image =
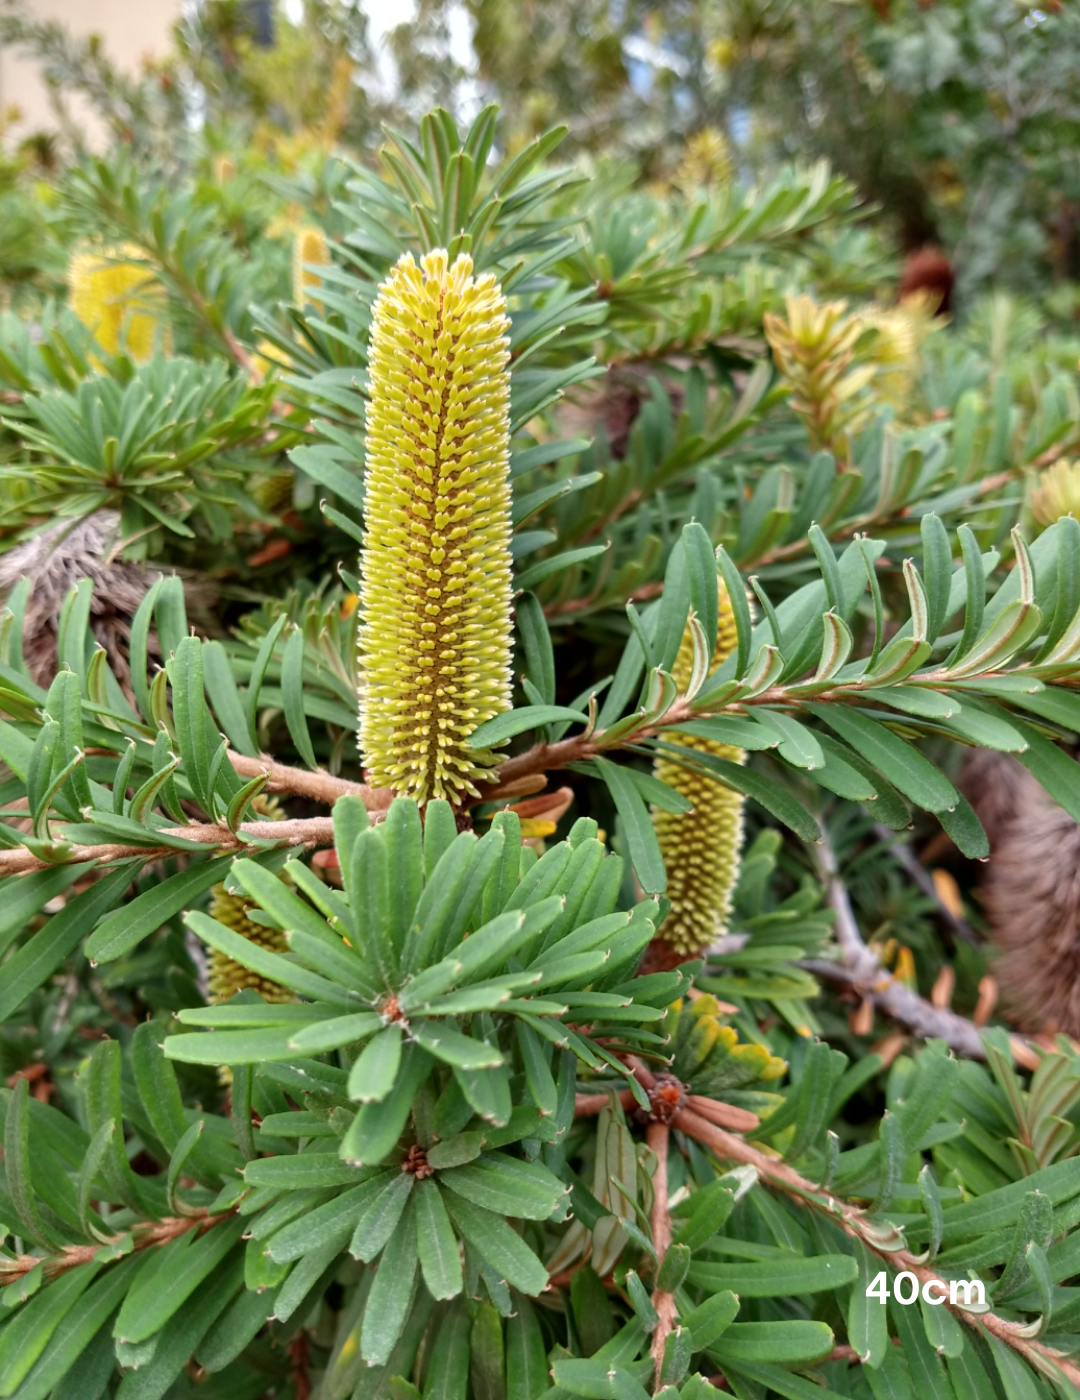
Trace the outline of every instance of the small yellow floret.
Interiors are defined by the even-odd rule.
[[[504,294],[491,274],[473,278],[471,259],[436,250],[416,264],[409,253],[400,259],[375,300],[369,357],[370,405],[366,421],[365,528],[361,559],[363,619],[360,629],[361,713],[360,744],[371,782],[424,802],[437,797],[457,803],[488,775],[495,761],[490,751],[471,749],[466,740],[478,725],[511,707],[511,592],[509,448],[509,325]]]

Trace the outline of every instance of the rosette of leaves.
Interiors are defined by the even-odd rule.
[[[722,1022],[720,1005],[712,995],[704,994],[690,1000],[673,1003],[665,1018],[664,1027],[669,1036],[670,1074],[694,1094],[722,1100],[753,1112],[760,1112],[776,1106],[780,1098],[760,1087],[778,1080],[786,1073],[786,1063],[759,1042],[741,1040],[735,1028]]]
[[[169,1037],[166,1050],[173,1059],[217,1066],[299,1061],[326,1054],[339,1056],[342,1104],[360,1104],[341,1142],[341,1157],[351,1164],[376,1167],[398,1152],[419,1096],[431,1094],[501,1130],[511,1121],[519,1074],[525,1098],[546,1120],[556,1113],[557,1091],[550,1064],[555,1051],[568,1047],[593,1071],[626,1074],[618,1050],[657,1056],[664,1041],[654,1026],[682,982],[677,972],[635,985],[633,974],[658,922],[658,901],[648,899],[627,910],[616,909],[624,863],[605,851],[591,819],[579,819],[567,838],[540,856],[521,845],[519,820],[510,812],[499,814],[484,837],[457,831],[451,807],[441,800],[428,804],[423,822],[416,802],[398,798],[375,826],[358,798],[342,797],[334,809],[336,850],[345,889],[331,889],[299,860],[285,866],[286,882],[249,859],[235,861],[230,877],[251,900],[248,917],[282,931],[290,953],[273,953],[203,912],[189,913],[187,924],[213,949],[303,999],[287,1006],[242,1001],[181,1011],[181,1021],[208,1029]]]

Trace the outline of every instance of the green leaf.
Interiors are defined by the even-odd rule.
[[[358,1222],[349,1247],[349,1252],[355,1258],[368,1262],[376,1258],[391,1238],[409,1203],[416,1180],[415,1175],[400,1171],[390,1177],[379,1193],[365,1209]]]
[[[11,1396],[44,1352],[56,1330],[67,1314],[75,1305],[97,1275],[100,1266],[92,1263],[70,1271],[48,1285],[17,1313],[0,1334],[0,1396]]]
[[[518,734],[561,720],[567,720],[587,725],[588,716],[581,712],[564,706],[544,704],[521,707],[501,714],[479,726],[470,737],[468,742],[472,748],[486,748],[498,745]]]
[[[57,866],[21,876],[10,876],[0,882],[0,956],[4,953],[17,936],[24,931],[30,920],[49,903],[88,871],[94,868],[94,861]]]
[[[418,1264],[418,1246],[416,1220],[413,1210],[407,1205],[404,1216],[391,1237],[365,1304],[361,1337],[361,1354],[368,1365],[379,1365],[387,1361],[404,1328]]]
[[[261,642],[251,669],[247,693],[247,716],[249,728],[253,734],[257,734],[259,697],[277,643],[288,622],[288,614],[282,614],[269,630]]]
[[[657,743],[656,748],[694,767],[702,768],[731,788],[752,798],[805,841],[817,843],[821,836],[819,825],[811,813],[782,786],[754,769],[701,751],[671,744]]]
[[[882,724],[859,712],[836,705],[811,704],[807,708],[872,764],[904,795],[919,806],[936,813],[957,806],[960,796],[955,788],[921,753]]]
[[[546,1221],[553,1215],[567,1188],[546,1168],[539,1164],[520,1160],[499,1152],[488,1152],[474,1162],[442,1171],[439,1178],[442,1185],[475,1204],[508,1216]]]
[[[379,1173],[348,1189],[275,1232],[266,1243],[266,1251],[274,1262],[283,1263],[302,1258],[313,1251],[332,1248],[336,1252],[343,1248],[354,1232],[357,1222],[372,1201],[385,1186],[388,1179],[387,1173]]]
[[[436,1330],[423,1393],[425,1400],[466,1400],[469,1375],[471,1318],[463,1302],[449,1308]],[[546,1374],[546,1356],[544,1360]]]
[[[146,937],[161,927],[224,877],[232,863],[232,856],[194,864],[138,895],[132,901],[100,920],[87,942],[85,949],[86,956],[94,963],[113,961],[127,953]]]
[[[555,664],[551,638],[541,604],[534,593],[524,592],[515,601],[515,614],[518,631],[524,653],[524,676],[532,682],[545,705],[553,706],[556,692]]]
[[[301,757],[309,768],[316,769],[318,765],[312,745],[304,709],[304,636],[301,628],[297,627],[292,630],[285,647],[281,665],[281,683],[284,713],[289,734]]]
[[[627,775],[621,766],[602,757],[597,757],[594,761],[601,777],[609,789],[625,833],[630,859],[642,888],[647,893],[663,893],[668,882],[657,837],[644,799],[638,787]]]
[[[515,576],[514,583],[515,591],[530,590],[547,578],[575,564],[584,562],[606,552],[610,545],[601,544],[586,546],[565,552],[542,560]]]
[[[5,962],[3,981],[0,991],[0,1022],[8,1019],[30,994],[46,981],[77,948],[101,916],[119,900],[132,879],[134,862],[127,861],[73,898]]]
[[[186,1249],[180,1250],[173,1245],[161,1249],[139,1276],[126,1298],[114,1325],[114,1335],[130,1344],[145,1340],[165,1326],[187,1300],[205,1281],[241,1238],[247,1222],[234,1216],[197,1237],[193,1231],[185,1238]]]
[[[538,1295],[546,1288],[548,1280],[547,1270],[538,1258],[502,1217],[475,1205],[460,1196],[448,1195],[443,1199],[457,1229],[505,1281],[525,1294]]]
[[[438,1186],[432,1179],[417,1182],[415,1204],[420,1266],[425,1283],[430,1293],[437,1299],[448,1299],[459,1294],[464,1286],[458,1244]]]
[[[732,1323],[709,1350],[722,1367],[727,1363],[737,1366],[747,1362],[790,1364],[815,1360],[826,1356],[835,1344],[832,1331],[825,1323],[811,1321],[787,1320],[773,1323]]]
[[[145,1256],[131,1256],[105,1270],[72,1308],[67,1310],[51,1338],[51,1342],[18,1390],[18,1400],[50,1400],[59,1382],[79,1360],[121,1302],[132,1282],[132,1276],[145,1261]]]
[[[348,1090],[350,1097],[364,1103],[376,1103],[386,1098],[394,1088],[401,1063],[404,1038],[401,1023],[391,1023],[369,1040],[350,1071]]]

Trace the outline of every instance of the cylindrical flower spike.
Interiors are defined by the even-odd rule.
[[[295,999],[290,991],[258,975],[212,947],[208,952],[208,982],[209,998],[212,1003],[226,1002],[239,991],[250,989],[256,991],[268,1002],[290,1001]],[[249,916],[254,904],[243,896],[228,893],[223,884],[214,887],[209,908],[210,916],[251,941],[273,952],[284,954],[289,951],[284,934],[279,930],[254,921]]]
[[[210,948],[207,953],[209,999],[213,1003],[225,1002],[241,990],[256,990],[267,1002],[282,1002],[295,1000],[291,991],[255,973],[216,949]],[[229,893],[223,883],[213,887],[209,912],[212,917],[249,940],[273,952],[285,954],[289,951],[285,936],[280,930],[254,921],[249,915],[255,903],[242,895]],[[275,797],[257,796],[252,803],[253,810],[265,820],[281,820],[285,815]]]
[[[171,331],[167,319],[167,304],[163,285],[145,261],[140,249],[131,245],[74,253],[68,269],[70,307],[92,333],[103,350],[113,355],[122,349],[136,362],[146,363],[157,350],[171,352]]]
[[[322,304],[311,294],[321,286],[321,277],[314,269],[314,265],[325,266],[331,261],[326,235],[320,227],[305,224],[297,230],[294,243],[293,258],[293,300],[299,307],[309,302],[318,313],[322,313]]]
[[[406,253],[383,285],[374,306],[369,360],[370,402],[366,423],[365,524],[361,562],[363,615],[359,636],[361,683],[360,745],[370,782],[423,802],[440,797],[459,804],[490,772],[495,760],[490,751],[469,748],[467,738],[478,725],[511,707],[511,500],[509,480],[509,347],[505,297],[492,275],[473,278],[471,258],[436,250],[417,263]]]
[[[668,877],[667,895],[672,907],[660,930],[658,937],[680,957],[692,957],[706,948],[725,932],[733,890],[739,874],[743,827],[743,796],[709,775],[691,771],[664,757],[656,760],[654,775],[692,802],[692,812],[672,813],[653,808],[653,820]],[[734,612],[723,580],[719,580],[719,620],[712,668],[722,663],[736,647]],[[745,751],[688,733],[674,736],[682,747],[741,763],[745,760]],[[682,692],[690,680],[693,661],[693,639],[688,626],[672,674]]]

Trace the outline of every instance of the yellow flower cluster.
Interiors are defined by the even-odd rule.
[[[491,274],[474,278],[471,258],[436,250],[416,264],[408,253],[398,261],[375,301],[369,358],[370,406],[366,419],[365,526],[361,561],[363,613],[359,636],[361,684],[360,746],[371,782],[424,802],[436,797],[458,802],[485,778],[495,760],[489,751],[470,749],[467,738],[478,725],[509,708],[511,683],[511,592],[509,448],[509,322],[502,290]]]
[[[1065,458],[1060,458],[1036,477],[1037,484],[1031,490],[1030,503],[1033,516],[1038,524],[1045,527],[1062,517],[1071,514],[1080,518],[1080,460],[1075,461]]]
[[[657,759],[653,774],[693,803],[692,812],[672,813],[653,808],[653,820],[668,877],[667,895],[672,905],[659,934],[680,955],[691,956],[705,949],[724,933],[730,909],[731,895],[739,873],[743,826],[743,796],[710,776],[685,769],[666,757]],[[724,581],[719,579],[720,609],[713,668],[721,664],[737,646],[734,614]],[[745,761],[744,751],[716,741],[684,733],[672,736],[680,746],[736,762]],[[690,681],[694,647],[688,626],[672,671],[681,692]]]
[[[172,347],[171,329],[168,323],[165,289],[139,248],[126,244],[115,247],[76,252],[71,258],[68,271],[69,301],[73,311],[94,336],[99,346],[112,356],[123,350],[136,362],[146,363],[157,350],[168,355]]]

